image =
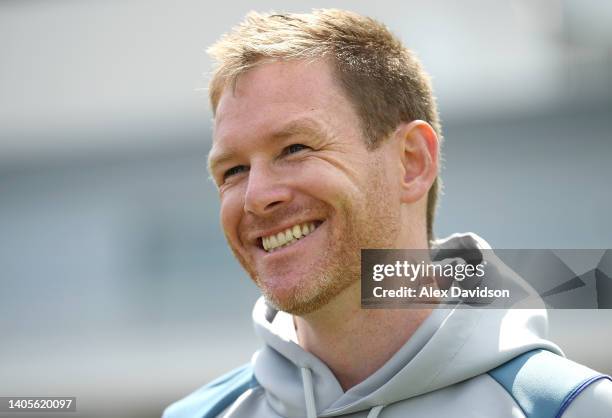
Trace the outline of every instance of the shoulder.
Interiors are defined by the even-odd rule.
[[[609,418],[612,414],[612,381],[607,379],[600,379],[590,385],[582,391],[563,413],[562,418],[580,418],[584,417],[597,418]]]
[[[612,384],[609,377],[587,367],[545,350],[534,350],[523,354],[490,371],[489,375],[499,383],[515,400],[528,417],[572,417],[565,414],[568,410],[575,409],[574,403],[580,398],[580,404],[598,402],[604,407],[606,402],[612,400],[610,389]],[[605,416],[611,416],[608,408]]]
[[[251,364],[247,364],[231,371],[206,385],[180,400],[172,404],[165,409],[162,418],[210,418],[215,417],[237,399],[245,391],[258,385],[254,377]]]

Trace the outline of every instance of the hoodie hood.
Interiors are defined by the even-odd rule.
[[[362,382],[345,392],[329,368],[318,358],[302,349],[298,344],[291,315],[270,308],[261,297],[253,311],[255,331],[266,345],[254,355],[252,362],[256,379],[265,391],[266,400],[278,414],[287,417],[325,417],[340,416],[358,411],[371,410],[369,417],[375,417],[384,406],[443,388],[484,373],[530,350],[543,349],[562,355],[560,348],[545,339],[547,332],[547,316],[544,308],[540,309],[487,309],[464,306],[452,309],[436,308],[405,344],[378,370]],[[495,277],[530,294],[534,294],[530,286],[499,260],[491,251],[480,253],[486,261],[486,277]],[[482,238],[470,233],[453,235],[434,244],[431,250],[483,250],[491,248]]]

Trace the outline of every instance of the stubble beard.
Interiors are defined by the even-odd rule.
[[[231,249],[243,267],[260,289],[268,304],[278,310],[301,316],[314,312],[326,305],[354,283],[360,279],[360,263],[361,249],[370,248],[392,248],[399,233],[400,212],[399,205],[395,206],[386,199],[387,187],[380,174],[371,177],[366,200],[357,208],[345,202],[337,213],[335,219],[328,219],[327,232],[327,247],[324,252],[324,260],[313,260],[309,267],[308,277],[303,277],[288,293],[281,297],[275,292],[274,288],[266,285],[266,281],[257,270],[254,265],[243,258],[235,248]],[[340,224],[333,227],[332,221]]]
[[[397,235],[398,226],[393,224],[392,219],[399,219],[386,213],[385,205],[377,205],[382,201],[375,196],[368,198],[365,207],[359,209],[343,206],[341,212],[342,225],[329,232],[327,248],[324,252],[325,258],[311,268],[312,273],[307,278],[303,278],[295,288],[291,295],[280,300],[274,292],[268,292],[265,286],[260,286],[268,303],[277,309],[299,316],[307,315],[318,310],[329,303],[349,287],[360,279],[361,253],[361,248],[390,248],[392,239]]]

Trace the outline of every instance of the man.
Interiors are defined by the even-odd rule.
[[[164,417],[293,417],[344,416],[358,417],[455,416],[517,417],[532,416],[597,417],[612,416],[612,382],[597,373],[563,358],[559,347],[544,339],[546,316],[543,310],[424,309],[360,309],[360,249],[365,248],[461,248],[475,250],[489,248],[483,240],[470,233],[433,241],[433,222],[438,186],[440,124],[429,81],[416,58],[384,26],[371,19],[339,10],[318,10],[310,14],[249,14],[244,22],[209,49],[218,64],[210,85],[210,97],[215,117],[213,145],[209,157],[209,167],[220,194],[222,227],[233,253],[265,295],[254,308],[255,329],[265,344],[249,364],[215,381],[166,409]]]

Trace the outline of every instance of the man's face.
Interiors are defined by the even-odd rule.
[[[309,62],[293,61],[264,64],[240,76],[234,89],[226,88],[221,97],[216,112],[214,141],[210,156],[211,173],[219,187],[221,203],[221,223],[231,249],[270,302],[279,309],[295,314],[311,313],[327,303],[359,278],[361,248],[393,247],[399,231],[399,190],[389,167],[398,165],[388,141],[372,152],[367,150],[357,114],[333,77],[328,63],[324,61]]]

